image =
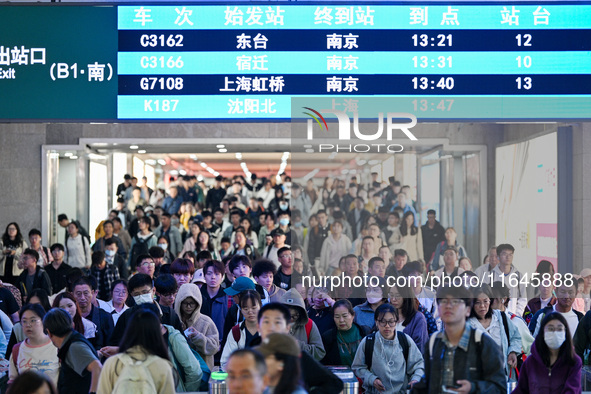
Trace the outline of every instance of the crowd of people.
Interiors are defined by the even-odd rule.
[[[158,183],[155,191],[127,174],[117,189],[117,203],[91,235],[80,222],[60,213],[56,221],[65,229],[65,242],[44,246],[40,230],[30,229],[27,240],[16,222],[9,223],[0,241],[0,352],[5,385],[10,393],[165,393],[207,391],[212,371],[225,371],[229,393],[340,393],[345,385],[332,367],[350,367],[360,386],[366,393],[438,393],[507,392],[507,386],[517,393],[581,393],[581,366],[588,363],[591,344],[591,268],[569,279],[556,280],[554,264],[541,260],[536,272],[542,279],[536,289],[527,289],[514,259],[515,249],[510,243],[491,247],[482,263],[474,265],[452,226],[445,228],[437,221],[435,210],[428,211],[423,225],[411,189],[392,178],[384,185],[376,173],[366,183],[326,178],[321,186],[310,179],[302,186],[284,174],[276,178],[216,177],[210,187],[190,175]],[[370,278],[364,287],[319,285],[306,277]]]

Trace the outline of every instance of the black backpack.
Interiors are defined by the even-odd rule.
[[[131,258],[130,263],[133,268],[136,263],[136,261],[139,256],[144,254],[148,254],[149,249],[148,245],[148,241],[155,235],[151,233],[151,235],[144,239],[137,236],[138,235],[134,236],[135,243],[131,251]]]
[[[366,337],[365,348],[365,364],[367,365],[367,369],[371,371],[373,351],[375,344],[375,331]],[[406,334],[397,331],[396,335],[402,348],[405,362],[408,360],[409,350],[409,345],[408,340]]]

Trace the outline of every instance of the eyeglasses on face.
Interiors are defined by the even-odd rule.
[[[439,305],[443,306],[447,306],[449,305],[453,307],[456,307],[464,303],[464,301],[460,299],[442,299],[440,300],[439,301]]]
[[[397,321],[393,319],[391,320],[378,320],[379,325],[383,327],[384,327],[388,326],[393,327],[396,325]]]

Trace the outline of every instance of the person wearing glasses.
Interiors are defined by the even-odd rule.
[[[471,311],[473,300],[471,292],[465,287],[450,287],[442,286],[437,291],[437,302],[444,329],[432,335],[424,350],[425,368],[425,375],[419,384],[413,385],[414,393],[426,393],[433,394],[442,392],[467,394],[471,392],[506,393],[506,376],[504,370],[504,364],[499,346],[494,341],[490,336],[486,335],[480,330],[475,329],[465,322]]]
[[[363,339],[358,347],[351,367],[357,377],[363,380],[363,387],[366,393],[406,393],[408,385],[412,386],[419,381],[424,374],[424,361],[421,352],[411,338],[396,329],[399,318],[398,310],[392,305],[386,303],[378,307],[375,312],[375,324],[379,331]],[[373,351],[370,360],[366,350],[366,342],[373,336]],[[404,357],[404,348],[399,338],[404,334],[408,349],[408,357]]]
[[[562,314],[558,312],[551,312],[544,317],[540,325],[540,334],[536,338],[531,348],[531,355],[527,358],[522,366],[517,387],[512,394],[539,393],[545,392],[552,393],[581,393],[581,375],[582,363],[581,359],[574,351],[569,324]]]
[[[517,356],[521,355],[522,347],[521,336],[518,329],[512,321],[504,313],[497,309],[493,309],[494,297],[490,286],[482,283],[481,287],[473,289],[474,302],[468,322],[473,328],[482,330],[488,334],[500,348],[505,362],[505,370],[509,381],[517,381],[517,375],[514,370],[517,366]]]
[[[40,304],[28,304],[23,306],[20,312],[20,321],[23,328],[26,339],[13,347],[10,355],[9,374],[9,385],[19,375],[28,370],[32,370],[47,375],[55,385],[58,379],[60,365],[56,349],[48,336],[44,331],[43,326],[43,318],[46,312]]]

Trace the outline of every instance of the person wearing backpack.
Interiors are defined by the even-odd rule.
[[[282,297],[281,303],[289,308],[291,316],[290,334],[297,340],[301,347],[301,350],[306,352],[319,362],[326,354],[320,333],[314,321],[308,317],[304,301],[300,294],[294,288],[288,290]]]
[[[133,316],[128,325],[120,344],[119,353],[109,358],[105,363],[99,381],[97,394],[175,394],[175,384],[173,374],[173,366],[169,359],[169,354],[162,333],[162,329],[159,317],[153,311],[141,307]]]
[[[149,249],[154,246],[157,246],[157,237],[152,233],[150,229],[151,223],[149,218],[145,216],[139,219],[139,229],[138,233],[133,236],[130,249],[128,264],[129,267],[134,267],[138,257],[141,255],[149,255]]]
[[[413,385],[419,381],[424,374],[424,361],[420,351],[412,339],[401,331],[397,331],[396,326],[399,319],[398,311],[392,304],[382,304],[375,311],[374,320],[378,331],[369,335],[362,340],[358,347],[351,367],[357,377],[363,380],[363,387],[366,393],[406,393],[408,385]]]
[[[61,365],[58,380],[58,390],[60,393],[77,394],[81,394],[96,393],[101,372],[102,366],[98,358],[98,354],[90,342],[81,334],[73,330],[73,326],[71,316],[65,310],[58,308],[53,308],[44,315],[43,322],[43,326],[53,344],[58,350],[58,357],[61,361]]]

